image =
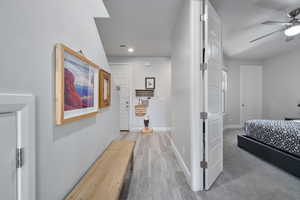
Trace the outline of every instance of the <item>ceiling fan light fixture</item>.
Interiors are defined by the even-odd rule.
[[[296,25],[294,26],[293,26],[289,28],[284,31],[285,35],[289,37],[294,36],[300,34],[300,25]]]

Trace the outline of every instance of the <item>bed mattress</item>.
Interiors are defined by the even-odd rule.
[[[245,132],[247,136],[274,147],[300,157],[300,123],[294,121],[272,120],[250,120],[245,122]]]

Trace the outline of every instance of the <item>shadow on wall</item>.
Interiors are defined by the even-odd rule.
[[[93,116],[93,117],[81,119],[81,120],[75,122],[71,122],[60,126],[56,126],[54,127],[54,131],[53,140],[56,141],[63,138],[68,136],[72,134],[81,133],[83,133],[80,131],[88,128],[96,124],[97,123],[96,116]]]

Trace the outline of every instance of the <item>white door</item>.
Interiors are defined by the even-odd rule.
[[[120,88],[120,130],[124,131],[128,131],[129,129],[129,123],[130,103],[130,70],[129,65],[125,64],[110,64],[112,71],[112,78],[116,86]]]
[[[244,122],[248,120],[255,119],[261,119],[262,117],[262,66],[255,66],[249,65],[247,66],[240,66],[240,117],[240,121],[241,125],[244,125]]]
[[[204,82],[205,88],[204,103],[205,101],[205,110],[208,114],[208,118],[205,124],[205,159],[207,162],[207,168],[205,169],[204,188],[208,190],[223,170],[223,122],[221,86],[222,82],[223,54],[222,50],[221,33],[221,22],[219,17],[209,1],[205,1],[205,10],[207,18],[205,25],[205,60],[207,64],[207,69],[205,72]]]
[[[17,194],[17,176],[16,159],[17,137],[16,122],[16,118],[15,114],[0,114],[0,130],[1,128],[0,135],[1,136],[0,143],[0,191],[1,199],[10,200],[16,200]]]

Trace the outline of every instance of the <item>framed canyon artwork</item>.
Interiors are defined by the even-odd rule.
[[[99,102],[100,108],[103,108],[109,106],[111,102],[111,74],[103,70],[100,70],[100,90],[99,88],[100,97]]]
[[[62,44],[57,44],[56,47],[56,124],[59,125],[69,122],[77,120],[97,114],[99,106],[98,102],[99,96],[99,67],[91,61],[86,58],[82,55]]]

